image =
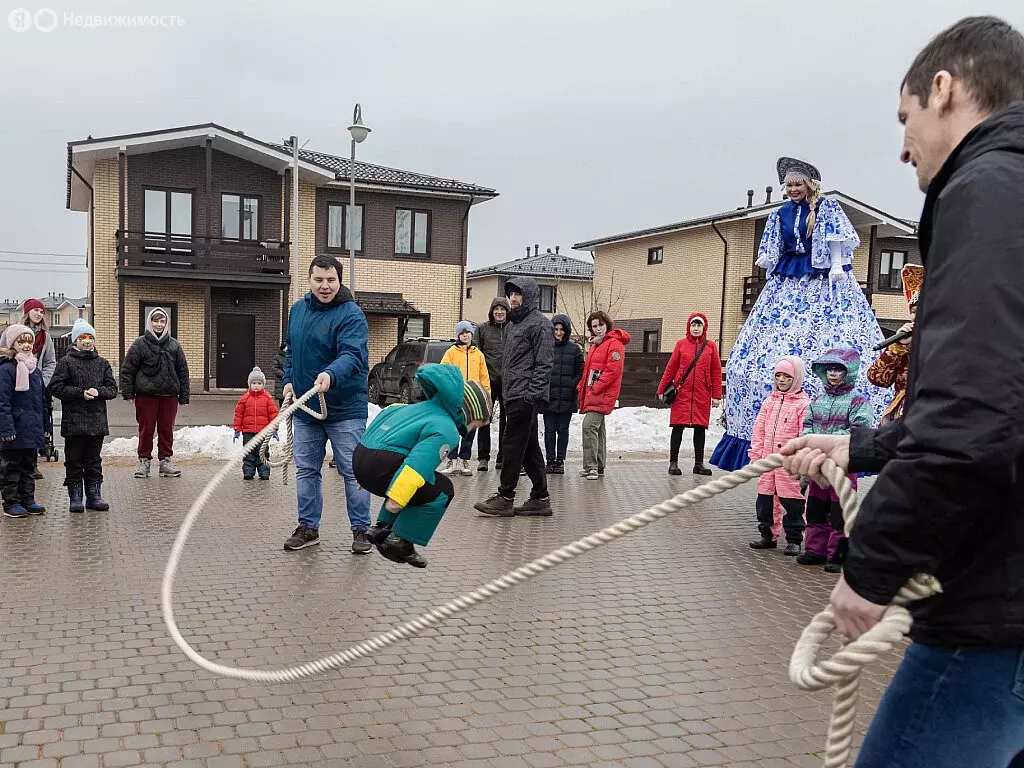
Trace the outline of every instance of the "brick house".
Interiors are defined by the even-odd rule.
[[[679,222],[585,241],[572,247],[593,252],[595,266],[594,285],[599,296],[612,282],[616,287],[616,324],[628,327],[633,338],[629,346],[645,353],[669,352],[686,331],[686,319],[692,311],[703,311],[709,319],[709,336],[716,341],[725,360],[763,286],[766,274],[753,263],[768,215],[782,203],[770,201],[772,187],[767,189],[765,204],[753,205],[753,190],[747,192],[747,206]],[[910,319],[898,274],[903,263],[921,263],[915,222],[900,219],[837,190],[822,193],[838,200],[860,235],[861,245],[854,253],[853,273],[863,289],[883,330],[894,330]]]
[[[185,347],[195,390],[243,388],[254,363],[270,376],[292,303],[306,293],[308,264],[316,253],[338,255],[347,273],[349,237],[356,242],[357,300],[369,319],[371,366],[406,335],[425,335],[433,324],[452,328],[462,313],[469,213],[473,205],[497,196],[494,190],[463,182],[356,162],[356,210],[349,215],[348,159],[300,149],[298,163],[298,222],[292,221],[293,151],[290,146],[265,142],[211,123],[202,125],[70,142],[67,149],[67,208],[88,213],[88,296],[99,341],[115,367],[140,332],[147,309],[159,305],[170,310],[172,332]]]
[[[69,334],[76,319],[89,317],[87,298],[68,298],[62,293],[55,293],[51,292],[40,298],[44,305],[45,317],[51,336],[56,339],[65,334]],[[0,301],[0,327],[6,327],[11,324],[20,322],[24,314],[25,299],[19,300],[5,300]]]
[[[558,313],[566,314],[581,327],[587,310],[590,306],[593,282],[594,267],[592,263],[559,253],[559,246],[541,253],[538,245],[533,245],[533,252],[528,246],[524,257],[469,271],[466,278],[465,318],[477,323],[486,322],[491,302],[495,296],[504,296],[505,284],[513,276],[528,276],[536,279],[539,289],[539,309],[549,317]]]

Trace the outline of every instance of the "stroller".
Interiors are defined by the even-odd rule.
[[[39,457],[49,462],[56,462],[60,459],[58,450],[55,446],[53,432],[57,432],[55,428],[51,430],[51,434],[45,445],[38,450]],[[49,414],[51,425],[53,420],[53,413],[52,398],[47,390],[44,394],[44,402]]]

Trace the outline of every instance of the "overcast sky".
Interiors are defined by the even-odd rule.
[[[2,1],[0,21],[0,136],[6,159],[6,181],[0,189],[0,297],[85,292],[84,253],[87,231],[85,214],[65,210],[66,141],[212,121],[273,142],[295,133],[316,150],[345,155],[352,105],[359,100],[372,134],[359,150],[364,160],[496,187],[501,197],[475,207],[470,218],[470,267],[521,256],[527,244],[561,247],[606,234],[703,215],[744,204],[748,187],[762,200],[780,153],[803,157],[820,167],[825,183],[899,216],[917,218],[922,200],[910,168],[899,165],[900,129],[895,119],[898,83],[915,53],[933,34],[966,14],[993,13],[1024,29],[1024,4],[1017,0],[861,0],[857,3],[640,0],[397,0],[254,2],[76,0],[62,4]],[[174,15],[185,21],[182,27],[77,28],[60,24],[52,31],[13,31],[5,21],[18,6],[81,15]]]

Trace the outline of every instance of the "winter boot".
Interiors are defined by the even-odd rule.
[[[102,499],[101,494],[101,481],[92,480],[85,483],[85,508],[91,511],[107,511],[110,509],[109,504]]]
[[[789,556],[799,556],[801,553],[801,544],[797,542],[789,542],[786,546],[784,551],[784,555]]]
[[[377,547],[379,552],[386,558],[395,562],[408,564],[417,568],[423,568],[427,567],[427,561],[415,549],[414,545],[410,542],[395,536],[391,535]]]
[[[554,473],[554,462],[548,461],[545,465],[545,473],[549,475]]]
[[[83,483],[80,479],[76,481],[70,481],[67,485],[69,500],[69,511],[72,513],[80,513],[84,512],[85,508],[83,501]]]
[[[564,462],[565,461],[559,460],[553,464],[552,474],[561,475],[565,473]]]
[[[150,475],[150,469],[151,459],[145,458],[140,458],[138,467],[134,474],[134,478],[148,478]]]
[[[181,471],[174,467],[170,458],[165,458],[160,460],[159,465],[159,475],[162,477],[181,477]]]
[[[827,556],[810,551],[806,551],[796,558],[796,562],[801,565],[824,565],[827,561]]]
[[[694,465],[693,472],[694,475],[708,476],[712,476],[712,471],[708,468],[701,462],[699,462]]]
[[[488,460],[479,460],[477,467],[477,472],[488,472]]]
[[[756,550],[773,549],[777,548],[777,542],[776,540],[763,537],[755,541],[749,542],[749,547]]]
[[[848,551],[848,539],[845,537],[839,540],[835,554],[832,556],[824,566],[824,572],[837,574],[842,572],[843,567]]]
[[[668,469],[668,474],[674,476],[680,476],[683,474],[681,469],[679,467],[677,462],[670,462]]]
[[[377,524],[366,530],[366,537],[374,547],[379,548],[387,538],[391,535],[392,529],[390,526]]]
[[[515,515],[513,500],[503,497],[500,493],[495,493],[485,500],[474,505],[474,509],[486,515],[506,517],[511,517]]]

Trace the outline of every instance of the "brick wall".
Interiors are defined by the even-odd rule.
[[[364,206],[363,251],[357,253],[357,284],[359,280],[359,262],[364,259],[378,259],[402,261],[428,261],[432,263],[460,265],[464,264],[463,221],[468,203],[454,199],[396,195],[356,191],[356,204]],[[430,222],[429,258],[402,256],[395,256],[395,210],[405,208],[431,211]],[[328,202],[348,204],[349,192],[347,187],[332,186],[316,190],[316,226],[315,241],[316,253],[330,252],[342,259],[348,272],[348,250],[329,250],[327,246]]]
[[[127,185],[129,214],[127,220],[128,230],[142,231],[144,227],[144,188],[148,186],[185,189],[193,191],[193,236],[205,236],[208,216],[206,194],[206,164],[204,148],[194,147],[129,156],[127,162],[131,174]],[[281,239],[281,178],[277,172],[214,149],[212,159],[212,208],[209,212],[211,237],[219,237],[221,230],[221,194],[254,194],[260,197],[260,238]]]
[[[118,285],[115,271],[116,259],[116,248],[115,233],[118,227],[118,196],[117,159],[96,161],[92,181],[94,192],[94,287],[93,325],[97,331],[97,347],[117,371],[118,364]],[[126,344],[136,337],[126,330]]]
[[[376,316],[368,316],[368,321],[370,341],[368,346],[369,358],[369,364],[371,368],[385,357],[397,343],[398,337],[398,318],[392,318]]]
[[[125,352],[139,335],[139,315],[140,303],[164,305],[175,303],[177,307],[177,338],[183,349],[188,363],[192,392],[200,392],[203,388],[203,356],[206,350],[205,337],[206,329],[203,288],[165,282],[129,282],[125,286]],[[117,359],[110,359],[111,365],[117,367]],[[114,295],[116,303],[116,287]]]
[[[615,321],[615,327],[630,333],[630,342],[626,347],[629,352],[644,352],[644,332],[659,332],[659,338],[662,332],[663,318],[637,318]],[[659,348],[653,351],[660,352],[663,346],[659,340]],[[670,347],[667,351],[671,351]]]
[[[268,384],[271,388],[274,377],[273,366],[281,342],[280,335],[281,292],[268,290],[215,289],[211,291],[212,317],[208,319],[212,335],[212,342],[209,352],[211,378],[216,382],[219,342],[217,335],[217,318],[219,314],[255,315],[255,365],[259,366],[268,378]],[[236,307],[235,298],[239,302]]]

